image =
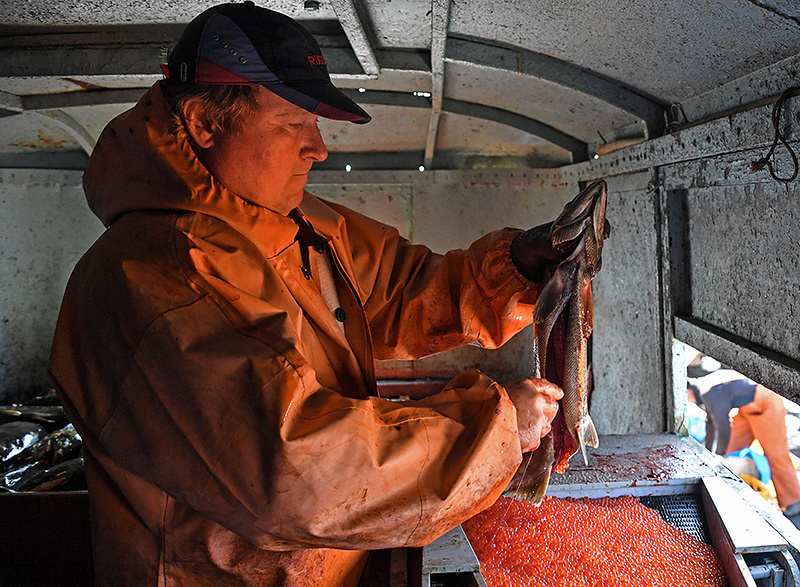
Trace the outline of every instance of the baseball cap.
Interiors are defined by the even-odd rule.
[[[293,104],[321,117],[367,124],[371,119],[370,115],[332,84],[325,62],[318,44],[311,33],[290,17],[256,5],[250,0],[242,3],[230,3],[218,5],[203,12],[189,23],[170,54],[167,65],[161,65],[165,74],[172,82],[236,85],[260,85]]]

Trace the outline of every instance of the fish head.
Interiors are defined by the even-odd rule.
[[[553,246],[564,252],[571,252],[576,248],[582,235],[587,234],[587,238],[593,238],[598,244],[602,243],[606,231],[605,216],[607,200],[607,186],[605,181],[599,180],[584,188],[575,198],[565,205],[561,213],[551,225],[550,234],[551,242]]]

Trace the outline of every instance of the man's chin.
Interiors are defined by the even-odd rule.
[[[276,210],[281,214],[286,215],[301,204],[304,197],[304,193],[305,181],[298,190],[294,190],[286,195],[280,205],[280,210]]]

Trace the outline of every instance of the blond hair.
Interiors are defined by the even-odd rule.
[[[165,82],[162,87],[165,97],[175,117],[175,132],[186,124],[182,114],[183,106],[189,98],[198,98],[203,102],[205,116],[212,128],[232,133],[236,133],[241,130],[249,117],[257,110],[258,102],[257,98],[258,86],[254,85],[182,84]]]

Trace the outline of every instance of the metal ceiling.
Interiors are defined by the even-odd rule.
[[[773,97],[789,85],[797,85],[800,62],[800,4],[791,0],[592,0],[492,0],[260,0],[260,4],[299,19],[318,37],[333,77],[374,115],[372,124],[360,126],[328,121],[321,124],[331,155],[319,168],[402,168],[557,167],[581,161],[613,148],[605,144],[649,139],[683,126]],[[160,75],[159,64],[187,21],[215,2],[176,0],[0,0],[0,166],[81,168],[105,122],[134,102]]]

